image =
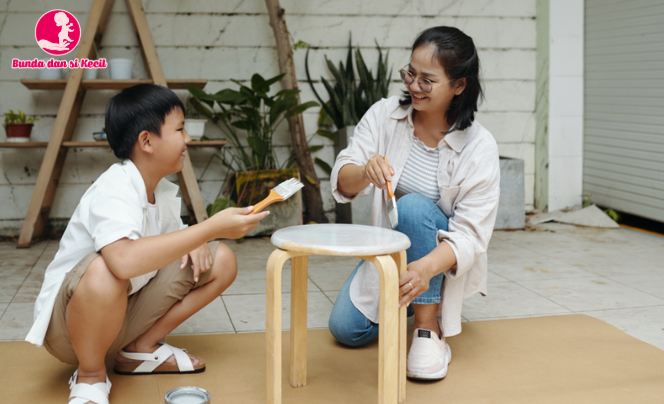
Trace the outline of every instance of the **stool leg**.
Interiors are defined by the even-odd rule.
[[[307,367],[307,294],[308,272],[308,256],[301,256],[291,258],[292,267],[291,272],[291,321],[290,344],[290,385],[294,387],[306,386]]]
[[[377,266],[380,278],[379,329],[379,393],[378,404],[393,404],[398,402],[399,382],[398,384],[399,361],[399,321],[398,312],[399,278],[395,262],[391,256],[366,257]]]
[[[281,384],[282,355],[281,308],[282,303],[281,288],[281,282],[282,268],[284,264],[291,256],[287,251],[276,249],[270,256],[266,268],[266,356],[267,368],[266,377],[267,381],[266,388],[267,404],[280,404],[282,395]]]
[[[404,304],[399,310],[399,368],[398,372],[399,388],[399,403],[405,403],[406,397],[406,383],[407,361],[407,308]],[[391,254],[396,264],[399,276],[403,275],[407,269],[407,259],[406,250]]]

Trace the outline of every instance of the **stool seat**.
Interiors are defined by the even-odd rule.
[[[272,244],[284,250],[319,255],[349,256],[386,255],[405,250],[410,247],[410,240],[405,234],[391,230],[372,226],[341,224],[314,224],[316,225],[295,226],[284,228],[276,231],[271,238]]]

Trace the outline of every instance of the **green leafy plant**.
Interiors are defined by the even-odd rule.
[[[281,163],[277,161],[273,145],[273,137],[278,127],[284,120],[302,113],[310,108],[319,106],[318,102],[312,101],[300,104],[297,95],[301,90],[286,89],[269,96],[271,86],[282,78],[283,74],[266,80],[260,74],[253,74],[249,87],[236,80],[231,80],[239,86],[239,90],[225,89],[213,94],[208,93],[201,89],[190,85],[186,86],[191,95],[190,103],[197,112],[206,117],[220,129],[230,143],[230,147],[220,148],[220,154],[212,155],[200,177],[206,172],[214,158],[220,159],[222,165],[229,170],[225,181],[218,194],[215,202],[207,208],[214,213],[225,203],[218,197],[225,192],[231,194],[235,184],[235,173],[242,171],[258,171],[291,167],[295,162],[294,156]],[[246,139],[246,146],[242,141]]]
[[[388,72],[388,61],[389,51],[384,57],[380,46],[376,43],[379,55],[376,78],[366,64],[359,48],[355,50],[355,67],[357,71],[357,78],[353,64],[353,55],[352,40],[349,38],[348,50],[345,65],[341,60],[336,67],[325,55],[326,64],[335,82],[333,87],[326,78],[320,77],[330,99],[325,103],[316,90],[310,75],[308,60],[309,54],[309,48],[305,57],[305,70],[308,82],[316,97],[323,106],[324,114],[320,117],[323,121],[329,117],[338,129],[357,124],[361,118],[374,103],[388,95],[389,80],[392,74],[392,69]]]
[[[11,109],[5,114],[5,119],[3,125],[4,128],[7,128],[7,125],[13,123],[32,123],[40,119],[35,117],[31,118],[27,118],[26,114],[22,110],[18,110],[18,113],[14,113]]]
[[[193,97],[191,101],[196,110],[211,120],[226,136],[232,147],[228,156],[221,156],[225,166],[234,171],[249,171],[281,168],[275,156],[272,141],[277,127],[286,119],[300,114],[308,109],[320,105],[316,102],[312,101],[298,105],[297,90],[282,90],[273,95],[268,95],[271,85],[280,80],[283,74],[266,80],[258,74],[253,74],[250,88],[235,80],[231,80],[240,86],[240,90],[225,89],[213,94],[206,93],[201,89],[188,85],[187,88]],[[245,131],[249,153],[242,144],[240,131]],[[214,109],[216,104],[220,110]]]
[[[606,214],[612,219],[617,222],[621,220],[622,219],[621,217],[615,210],[611,209],[606,209],[602,211]],[[583,199],[583,205],[582,203],[583,208],[590,206],[594,204],[591,200],[592,196],[592,194],[584,194],[582,195],[581,195]]]

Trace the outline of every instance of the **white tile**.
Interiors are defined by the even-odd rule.
[[[658,306],[609,310],[593,311],[581,312],[604,321],[643,341],[644,341],[664,350],[664,305]]]
[[[525,281],[519,283],[532,291],[551,300],[566,308],[575,312],[593,310],[650,306],[664,304],[664,299],[660,299],[603,277],[567,279],[536,281]]]
[[[659,274],[637,275],[629,275],[607,276],[607,278],[626,285],[659,298],[664,299],[664,273]]]
[[[40,274],[30,274],[25,280],[17,292],[12,301],[12,303],[31,303],[35,302],[38,296],[42,286],[44,278],[44,276]]]
[[[34,303],[11,303],[6,309],[0,320],[0,340],[6,341],[17,340],[23,340],[32,326],[33,322],[33,317]]]
[[[0,256],[0,268],[7,266],[30,266],[34,265],[39,258],[45,244],[39,249],[34,249],[30,248],[11,251],[4,251]]]
[[[578,267],[546,256],[532,257],[524,257],[516,255],[510,259],[504,260],[489,260],[489,270],[511,281],[517,281],[539,280],[590,277],[592,277],[596,275]]]
[[[0,280],[0,303],[7,303],[11,302],[15,295],[18,290],[24,281],[26,277],[24,276],[20,276],[18,277],[14,276],[12,277],[7,277]]]
[[[243,268],[239,267],[236,279],[223,294],[223,296],[250,294],[265,294],[266,288],[266,270],[264,266],[261,270],[247,267]],[[287,262],[282,269],[282,292],[290,292],[291,288],[291,277],[290,262]],[[309,278],[307,287],[309,292],[319,292],[320,290]]]
[[[31,271],[33,265],[0,265],[0,281],[4,278],[11,277],[26,277]]]
[[[583,44],[583,36],[575,35],[563,35],[551,35],[550,39],[549,52],[550,77],[557,76],[574,76],[578,77],[583,76],[583,70],[584,66],[583,59],[584,55]]]
[[[464,299],[462,316],[469,320],[503,317],[523,316],[530,315],[545,315],[559,313],[570,313],[569,310],[513,282],[499,283],[491,285],[488,296],[483,296],[476,294],[465,300]]]
[[[359,259],[344,257],[330,257],[336,258],[324,263],[310,262],[308,273],[309,279],[323,291],[332,290],[340,290],[352,272],[359,263]],[[319,257],[311,257],[312,259]]]
[[[264,331],[266,322],[266,299],[264,294],[258,295],[247,295],[221,296],[227,308],[235,328],[238,332],[255,331]],[[308,292],[307,328],[311,329],[320,328],[327,328],[329,319],[333,305],[326,295],[321,292]],[[290,293],[284,293],[282,296],[282,330],[290,330]]]
[[[336,298],[337,298],[340,292],[341,291],[323,291],[323,292],[333,304],[336,302]]]
[[[497,283],[505,283],[510,281],[506,278],[500,275],[489,270],[487,276],[487,285],[491,285]]]
[[[221,298],[217,298],[177,327],[170,335],[188,335],[205,334],[228,333],[234,333],[235,331]]]

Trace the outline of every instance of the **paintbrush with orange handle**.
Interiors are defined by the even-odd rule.
[[[387,200],[386,202],[390,224],[393,229],[397,227],[398,223],[398,216],[396,200],[395,196],[393,192],[392,185],[391,181],[386,181],[387,195]],[[388,161],[386,156],[382,157],[388,166],[388,170],[390,169]]]
[[[251,214],[257,213],[269,205],[276,202],[281,202],[287,199],[301,189],[304,185],[299,181],[294,178],[288,180],[283,182],[276,187],[270,190],[269,196],[263,200],[255,205],[254,204],[254,209]]]

